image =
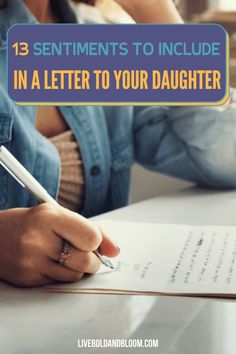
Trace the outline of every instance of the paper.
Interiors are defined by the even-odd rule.
[[[104,221],[100,222],[111,237],[115,240],[122,250],[120,256],[112,260],[115,267],[115,271],[102,266],[97,274],[85,278],[79,283],[55,285],[48,287],[49,291],[63,292],[125,294],[154,294],[220,296],[236,296],[236,227],[228,226],[201,226],[179,225],[168,225]]]

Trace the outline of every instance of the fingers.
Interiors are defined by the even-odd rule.
[[[99,228],[102,235],[102,241],[99,247],[99,251],[101,255],[105,255],[108,257],[113,257],[117,256],[120,252],[120,248],[116,244],[115,242],[111,240],[106,232],[105,228],[104,228],[100,225],[98,225],[98,229]]]
[[[73,270],[85,273],[93,274],[97,272],[101,265],[101,262],[97,256],[92,252],[84,252],[74,249],[76,248],[72,248],[69,250],[70,256],[68,260],[68,264],[65,266]]]
[[[86,252],[93,251],[99,249],[101,253],[109,257],[113,257],[118,255],[120,251],[119,247],[109,238],[105,230],[101,226],[91,222],[80,215],[64,208],[60,206],[56,207],[46,203],[35,208],[38,222],[40,227],[44,226],[43,232],[48,235],[50,227],[51,232],[58,235],[59,237],[68,241],[76,248]]]
[[[69,254],[68,258],[68,262],[66,265],[66,267],[72,270],[82,273],[86,273],[93,274],[97,272],[101,265],[101,262],[97,256],[92,252],[87,252],[81,251],[77,249],[72,246],[69,246],[68,253]],[[58,252],[55,251],[51,256],[51,259],[55,261],[59,260],[60,256],[60,254],[58,258]]]
[[[62,207],[53,206],[46,203],[31,209],[29,229],[35,229],[33,241],[28,242],[33,248],[37,257],[33,258],[43,260],[37,268],[34,267],[34,272],[44,274],[45,278],[40,281],[44,282],[48,281],[47,278],[63,282],[73,282],[81,279],[84,273],[92,274],[97,272],[101,264],[100,259],[92,252],[99,249],[100,253],[109,257],[114,257],[120,252],[119,248],[108,236],[105,230],[100,225],[99,227],[81,216]],[[68,264],[64,267],[58,264],[63,247],[65,241],[70,242],[69,250],[70,256],[68,259]]]
[[[83,273],[69,269],[69,268],[61,266],[62,265],[57,264],[53,261],[49,261],[47,265],[47,269],[45,273],[45,277],[46,276],[53,280],[61,282],[75,282],[81,280],[83,276]]]
[[[42,250],[44,254],[45,255],[49,258],[54,259],[52,260],[58,261],[60,258],[61,253],[63,252],[63,248],[65,240],[64,240],[56,234],[52,232],[51,233],[49,232],[46,236],[48,237],[43,237],[43,241],[41,247]]]
[[[71,243],[74,247],[84,251],[91,251],[96,250],[99,246],[102,240],[102,236],[100,230],[95,224],[76,213],[68,210],[60,206],[56,207],[45,204],[40,207],[47,209],[45,210],[50,209],[50,212],[46,212],[46,219],[48,224],[54,232]]]
[[[29,272],[23,276],[19,276],[16,271],[16,273],[12,276],[8,277],[5,279],[4,280],[12,284],[22,288],[29,288],[43,286],[47,285],[53,282],[52,281],[52,280],[46,276],[45,276],[41,274],[34,274]]]

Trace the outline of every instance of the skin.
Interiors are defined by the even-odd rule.
[[[46,203],[32,208],[23,208],[0,211],[0,247],[1,251],[0,264],[0,279],[21,287],[31,287],[45,285],[55,281],[72,282],[80,280],[85,273],[95,273],[101,264],[98,258],[94,255],[93,251],[99,248],[100,253],[109,257],[113,257],[119,254],[119,247],[113,243],[105,232],[100,227],[76,213],[70,211],[60,206],[56,207]],[[116,0],[137,22],[146,23],[178,23],[182,21],[171,0]],[[46,137],[54,136],[68,129],[57,107],[41,107],[37,109],[36,122],[36,129]],[[57,21],[51,10],[49,0],[24,0],[25,4],[38,20],[44,23]],[[68,263],[64,268],[57,263],[63,247],[64,240],[70,241],[69,251],[70,255]]]
[[[135,20],[136,22],[141,23],[159,23],[157,24],[166,23],[170,24],[173,23],[182,23],[183,21],[176,8],[172,0],[116,0]]]

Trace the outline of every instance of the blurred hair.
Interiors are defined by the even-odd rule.
[[[77,22],[76,16],[69,5],[69,1],[67,0],[50,0],[51,5],[53,10],[57,17],[61,22],[69,23],[73,23]],[[2,9],[6,7],[8,2],[7,0],[0,0],[0,9]],[[83,1],[88,3],[90,2],[88,1]]]
[[[51,6],[53,11],[60,22],[69,23],[73,23],[77,22],[77,20],[76,16],[70,6],[68,0],[50,0]]]
[[[96,4],[95,3],[95,0],[72,0],[72,1],[77,3],[81,2],[86,3],[92,5]],[[1,9],[7,6],[7,0],[0,0],[0,9]],[[53,6],[58,8],[59,5],[60,7],[60,3],[62,3],[60,0],[56,1],[52,0],[51,1],[53,4]],[[63,4],[62,6],[64,6],[65,2],[67,2],[67,0],[62,2],[64,3]],[[58,6],[56,6],[56,4],[58,1]]]
[[[97,0],[72,0],[72,1],[77,3],[81,2],[82,3],[86,3],[90,5],[94,5],[96,1]]]

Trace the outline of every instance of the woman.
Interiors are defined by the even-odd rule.
[[[1,168],[0,175],[1,188],[0,193],[0,278],[14,284],[22,286],[35,286],[49,283],[53,281],[75,281],[81,279],[84,273],[95,273],[101,264],[93,252],[99,247],[101,253],[110,257],[115,256],[119,253],[119,249],[102,230],[84,218],[127,205],[129,190],[130,169],[134,160],[149,168],[210,187],[223,188],[236,187],[236,131],[235,110],[231,108],[224,112],[211,109],[156,107],[60,107],[39,108],[17,106],[8,97],[6,87],[6,32],[10,26],[16,23],[61,22],[74,22],[76,19],[66,0],[7,0],[0,11],[0,144],[4,144],[21,162],[62,206],[57,208],[47,204],[38,206],[36,201],[23,189]],[[171,0],[117,0],[119,4],[138,22],[150,23],[155,22],[175,23],[182,21]],[[58,263],[65,241],[69,242],[69,262],[62,268]]]

